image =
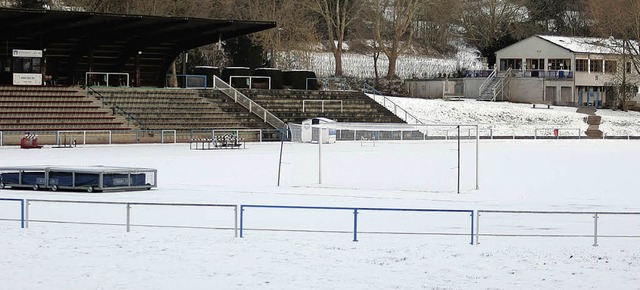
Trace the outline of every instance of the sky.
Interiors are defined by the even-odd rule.
[[[475,189],[475,143],[462,141],[460,154],[461,192],[457,194],[457,145],[455,141],[340,142],[322,147],[322,185],[318,185],[318,146],[314,144],[283,143],[281,186],[277,186],[280,143],[248,143],[245,150],[190,150],[188,144],[114,145],[88,145],[75,148],[26,150],[11,146],[0,147],[1,166],[34,165],[100,165],[157,168],[158,187],[147,191],[96,193],[0,189],[0,198],[92,201],[379,208],[471,210],[567,211],[587,214],[525,214],[481,213],[479,244],[471,245],[469,213],[360,211],[358,215],[358,242],[353,241],[353,212],[349,210],[313,210],[270,208],[245,208],[243,238],[234,238],[234,211],[230,208],[134,205],[131,209],[131,232],[125,232],[126,209],[122,204],[74,204],[31,200],[29,229],[20,229],[18,203],[0,200],[0,289],[516,289],[640,289],[640,245],[637,238],[601,237],[594,247],[592,211],[640,212],[640,197],[633,185],[640,168],[637,140],[481,140],[478,157],[479,189]],[[640,215],[601,215],[598,220],[598,233],[611,236],[640,236]],[[556,237],[576,234],[584,237]]]

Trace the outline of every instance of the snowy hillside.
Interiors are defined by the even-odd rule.
[[[589,127],[583,120],[586,115],[578,113],[574,107],[553,106],[549,109],[533,108],[531,104],[520,104],[505,102],[485,102],[472,100],[454,101],[447,101],[440,99],[425,99],[390,97],[393,102],[427,124],[480,124],[481,128],[492,129],[494,135],[509,136],[513,134],[517,136],[534,136],[535,130],[539,129],[538,134],[547,134],[554,128],[564,129],[564,134],[576,136],[578,128],[583,132]],[[607,109],[597,110],[596,115],[602,116],[602,123],[599,128],[608,136],[640,136],[640,112],[632,112],[614,111]]]

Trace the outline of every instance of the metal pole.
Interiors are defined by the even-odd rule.
[[[238,206],[237,204],[234,208],[234,237],[237,238],[238,238]]]
[[[458,125],[457,128],[458,138],[457,142],[458,146],[457,159],[457,192],[459,195],[460,191],[460,145],[461,147],[460,140],[460,125]]]
[[[277,184],[278,188],[280,185],[281,174],[282,156],[283,152],[284,136],[283,132],[281,130],[280,134],[281,144],[280,149],[279,162],[278,167]],[[285,129],[282,130],[286,130],[286,127]]]
[[[476,190],[480,189],[479,188],[479,138],[480,140],[479,133],[476,136],[476,177]],[[476,125],[476,132],[479,132],[478,127],[478,125]]]
[[[21,228],[24,229],[25,227],[25,200],[21,200]]]
[[[471,229],[470,244],[473,245],[474,243],[474,213],[472,210],[470,215],[471,217]]]
[[[356,209],[355,208],[353,213],[354,215],[354,225],[353,238],[353,242],[357,242],[357,222],[358,210]]]
[[[242,238],[243,238],[243,231],[244,209],[243,205],[240,205],[240,215],[239,222],[240,220],[239,231],[239,237]]]
[[[598,246],[597,240],[598,236],[598,213],[596,212],[593,217],[594,219],[594,242],[593,246],[596,247]]]
[[[128,202],[126,205],[126,231],[129,232],[130,232],[130,212],[131,206]]]
[[[476,247],[479,243],[479,236],[480,218],[480,211],[477,211],[476,218],[476,227],[475,232],[476,230],[475,239]]]
[[[322,184],[322,132],[322,128],[317,128],[318,130],[318,145],[319,143],[318,150],[319,150],[318,155],[318,184]]]
[[[29,209],[30,201],[28,200],[25,201],[24,218],[24,228],[29,228]]]

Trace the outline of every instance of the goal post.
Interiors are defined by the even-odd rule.
[[[292,142],[318,144],[318,155],[317,184],[323,185],[323,153],[323,145],[331,143],[327,139],[328,135],[339,141],[354,141],[362,147],[365,141],[383,143],[389,141],[423,141],[427,142],[433,140],[457,140],[457,164],[458,192],[460,192],[460,154],[461,148],[460,141],[465,140],[468,147],[469,140],[474,143],[474,171],[475,190],[479,189],[479,126],[475,124],[416,124],[394,123],[359,123],[333,122],[332,123],[310,124],[289,124]],[[304,134],[313,136],[311,137],[303,138]],[[472,175],[468,166],[468,176]],[[401,144],[403,142],[391,142]]]

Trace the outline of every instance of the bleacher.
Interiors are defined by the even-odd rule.
[[[0,92],[0,131],[47,131],[70,130],[129,130],[133,128],[124,119],[106,108],[101,107],[100,103],[96,99],[86,95],[85,91],[77,87],[51,87],[29,86],[1,86]]]
[[[284,121],[291,123],[300,123],[305,119],[322,116],[341,122],[393,123],[403,123],[403,120],[361,92],[357,91],[318,91],[296,90],[245,90],[243,93],[272,113]]]
[[[108,106],[116,106],[121,112],[130,116],[136,120],[141,128],[150,130],[165,129],[180,130],[184,131],[202,129],[271,129],[268,125],[248,111],[225,96],[213,97],[207,91],[199,90],[151,89],[134,89],[100,88],[95,92],[89,91]]]

